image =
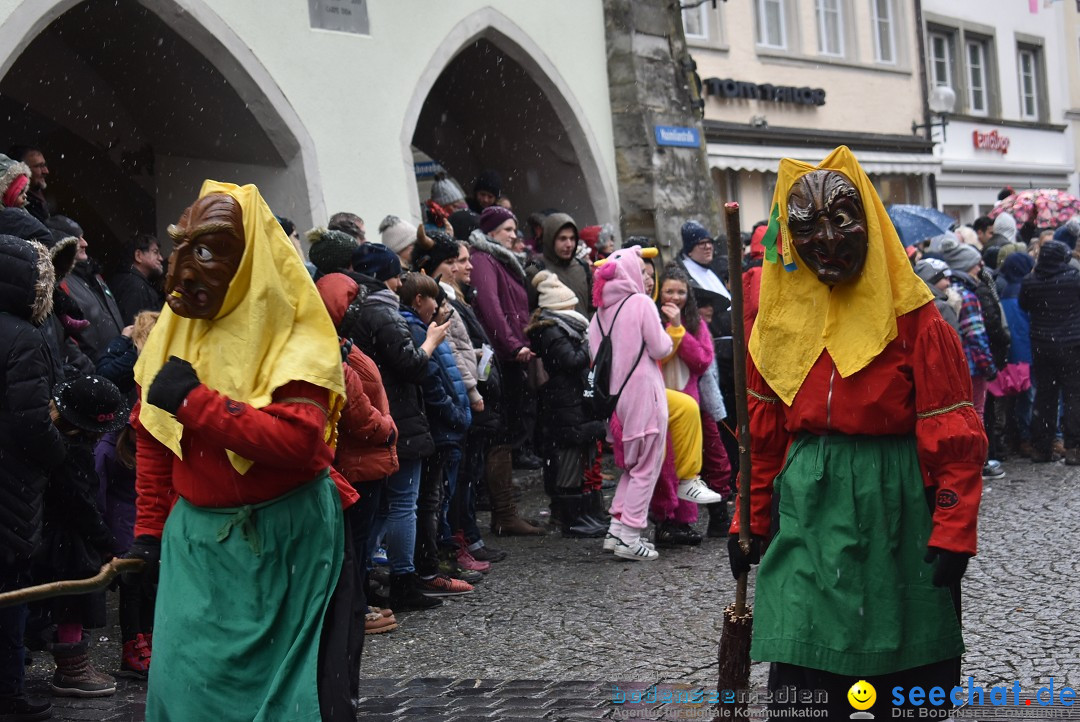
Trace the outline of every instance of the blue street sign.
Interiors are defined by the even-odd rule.
[[[700,134],[697,128],[672,126],[658,126],[655,126],[655,136],[657,144],[662,146],[691,147],[693,148],[700,147],[701,141]]]

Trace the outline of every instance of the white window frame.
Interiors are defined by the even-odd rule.
[[[844,57],[844,36],[845,32],[844,23],[843,0],[815,0],[815,12],[818,35],[818,51],[820,55],[831,57]],[[826,18],[831,15],[835,21],[835,34],[836,48],[827,48],[829,40],[829,24]]]
[[[755,8],[757,37],[756,42],[759,47],[786,50],[788,45],[786,22],[786,0],[754,0]],[[778,10],[777,15],[779,19],[778,33],[779,37],[779,44],[767,43],[768,29],[765,22],[767,15],[766,10],[768,5],[774,5]]]
[[[1018,49],[1017,56],[1018,81],[1019,83],[1020,117],[1025,120],[1039,120],[1039,84],[1038,55],[1036,49],[1028,47]],[[1025,77],[1030,78],[1030,94],[1025,87]],[[1030,63],[1030,72],[1026,72],[1024,66],[1026,57]],[[1028,112],[1029,99],[1032,110]]]
[[[967,86],[967,112],[973,115],[985,116],[989,114],[989,94],[987,65],[989,54],[989,48],[985,41],[978,39],[966,39],[965,44],[965,63]],[[976,107],[976,91],[982,94],[982,107]],[[977,50],[978,56],[978,63],[972,63],[972,49]]]
[[[893,65],[897,65],[896,9],[893,0],[870,0],[872,15],[875,52],[875,59],[877,63]],[[888,42],[888,56],[887,58],[881,41],[883,31]],[[880,11],[883,7],[888,15],[882,15]]]
[[[931,31],[928,35],[928,54],[930,62],[930,80],[933,87],[945,85],[955,87],[953,77],[955,59],[953,55],[954,51],[953,44],[953,35],[947,32]],[[940,40],[945,51],[945,57],[939,58],[936,52],[936,43]],[[939,77],[937,65],[944,60],[945,78]]]
[[[709,17],[706,11],[712,8],[707,2],[695,8],[683,9],[682,16],[685,39],[693,41],[707,41],[710,39],[709,28]],[[688,17],[692,18],[696,16],[701,28],[701,34],[691,33],[687,21]]]

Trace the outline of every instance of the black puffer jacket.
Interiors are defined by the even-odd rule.
[[[1030,338],[1034,351],[1040,346],[1072,347],[1080,345],[1080,273],[1069,265],[1070,251],[1066,245],[1058,241],[1052,241],[1042,245],[1034,271],[1022,280],[1019,301],[1020,308],[1030,315]]]
[[[367,355],[374,360],[381,373],[389,404],[390,413],[398,429],[397,452],[399,458],[404,460],[425,458],[433,453],[435,449],[423,403],[421,385],[428,372],[428,355],[414,344],[405,318],[400,314],[398,297],[381,282],[367,277],[359,276],[361,289],[364,294],[359,320],[352,326],[352,341]]]
[[[540,406],[538,418],[542,435],[546,443],[557,446],[576,446],[593,442],[605,434],[604,422],[593,422],[586,417],[583,403],[584,383],[590,364],[589,351],[584,327],[563,315],[549,310],[541,309],[534,313],[531,323],[526,329],[533,350],[540,356],[549,379],[538,391]]]
[[[52,307],[53,270],[48,251],[42,246],[9,236],[0,236],[0,359],[3,375],[0,379],[0,539],[0,561],[9,565],[23,565],[41,542],[42,498],[48,474],[65,459],[65,446],[49,415],[49,402],[59,366],[40,328]]]
[[[122,322],[125,326],[133,323],[135,315],[142,311],[160,311],[164,304],[164,295],[141,273],[133,267],[126,271],[120,272],[109,278],[108,285],[112,292],[121,315]]]

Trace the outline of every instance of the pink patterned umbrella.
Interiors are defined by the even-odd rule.
[[[1006,198],[988,214],[992,219],[1003,212],[1008,212],[1013,215],[1019,227],[1031,220],[1039,228],[1057,228],[1075,215],[1080,214],[1080,199],[1057,189],[1029,189],[1011,195]]]

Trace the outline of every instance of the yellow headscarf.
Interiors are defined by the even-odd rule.
[[[345,395],[339,345],[335,328],[303,263],[254,184],[240,186],[206,180],[198,197],[220,193],[233,197],[241,205],[246,248],[218,316],[211,321],[179,317],[165,306],[135,365],[135,378],[141,389],[140,423],[157,439],[180,457],[183,426],[170,413],[147,403],[146,394],[157,373],[172,354],[190,362],[204,384],[232,399],[260,408],[271,403],[273,391],[291,381],[306,381],[331,392],[325,439],[332,446],[336,441],[336,428]],[[239,473],[246,473],[253,463],[229,451],[230,462]]]
[[[787,158],[780,162],[772,209],[773,223],[778,219],[784,261],[789,264],[787,270],[778,262],[764,262],[761,279],[759,312],[749,343],[749,352],[763,377],[784,403],[790,405],[822,350],[827,349],[842,377],[847,377],[866,367],[897,335],[896,318],[933,300],[929,288],[915,275],[896,232],[875,189],[848,147],[838,147],[816,167]],[[840,171],[859,190],[866,212],[868,249],[865,267],[857,280],[829,289],[803,264],[791,244],[787,220],[787,201],[791,188],[802,175],[821,169]]]

